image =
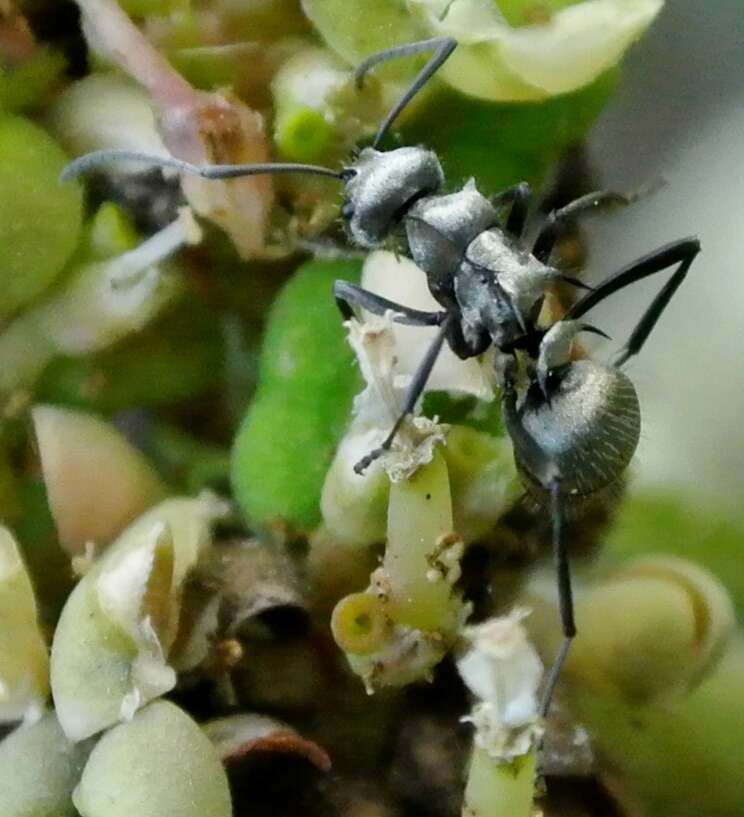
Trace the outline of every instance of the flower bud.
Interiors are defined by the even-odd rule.
[[[133,448],[114,426],[96,417],[77,411],[49,406],[35,406],[32,415],[49,503],[58,532],[60,544],[72,555],[81,555],[89,543],[105,547],[130,522],[164,497],[166,490],[158,475],[140,452]]]
[[[654,556],[628,562],[606,575],[577,588],[575,604],[578,634],[569,653],[565,668],[565,678],[577,690],[586,686],[605,695],[616,696],[628,702],[642,703],[685,694],[707,674],[718,659],[733,630],[734,616],[731,601],[722,586],[706,570],[691,562],[674,557]],[[560,634],[554,611],[545,606],[535,618],[537,635],[543,647],[549,641],[555,650]],[[547,586],[549,579],[546,574],[531,586]]]
[[[170,815],[181,817],[230,817],[232,811],[227,777],[213,744],[192,719],[172,703],[161,701],[150,705],[135,715],[131,721],[113,728],[104,735],[91,753],[73,797],[75,806],[83,817],[164,817]]]
[[[19,727],[0,743],[0,814],[7,817],[75,817],[76,813],[71,797],[92,747],[92,741],[74,744],[66,737],[53,713],[47,713],[36,723]]]
[[[175,683],[175,673],[169,663],[169,653],[175,642],[181,617],[181,601],[184,579],[211,542],[211,524],[224,513],[224,506],[213,497],[205,496],[196,499],[176,498],[164,501],[132,523],[77,585],[66,604],[57,627],[52,648],[51,681],[58,717],[66,735],[74,740],[84,739],[121,720],[129,719],[139,707],[172,688]]]

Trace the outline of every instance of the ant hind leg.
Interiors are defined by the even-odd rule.
[[[694,237],[689,237],[664,246],[642,257],[608,277],[573,305],[565,317],[570,320],[577,320],[598,303],[621,289],[647,277],[666,270],[676,265],[676,269],[644,313],[615,360],[614,365],[618,367],[623,365],[629,358],[639,353],[675,293],[685,278],[695,258],[700,250],[700,241]]]
[[[553,555],[557,576],[560,615],[563,633],[563,643],[548,673],[540,705],[540,713],[542,717],[547,716],[558,679],[568,654],[572,641],[576,634],[573,598],[569,559],[563,535],[564,529],[563,510],[559,478],[551,480],[549,488],[552,525],[552,537]]]

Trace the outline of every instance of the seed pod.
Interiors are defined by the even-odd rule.
[[[598,772],[628,814],[639,813],[663,817],[733,817],[740,814],[744,795],[744,777],[741,773],[741,735],[744,728],[744,638],[740,630],[721,660],[696,689],[662,706],[657,702],[637,705],[615,697],[584,690],[571,698],[571,707],[589,732],[598,758]]]
[[[76,265],[62,287],[56,290],[46,299],[20,315],[8,325],[0,336],[0,356],[5,364],[0,371],[0,392],[7,392],[33,384],[50,360],[57,355],[84,355],[101,350],[145,326],[179,292],[179,280],[174,277],[163,277],[162,263],[184,246],[200,241],[200,232],[188,208],[184,208],[176,220],[135,248],[108,259]]]
[[[512,449],[509,441],[463,426],[452,426],[448,432],[446,446],[442,449],[447,466],[452,496],[454,529],[465,543],[470,543],[493,527],[501,515],[517,498],[521,489],[514,466]]]
[[[325,479],[321,499],[321,508],[324,522],[329,534],[341,544],[350,547],[365,547],[384,541],[389,490],[389,479],[381,468],[374,464],[361,476],[354,471],[354,466],[373,446],[368,434],[355,435],[349,433],[341,442]]]
[[[261,356],[258,391],[235,440],[232,463],[232,483],[236,498],[246,514],[256,525],[267,525],[280,519],[303,529],[312,529],[320,519],[320,495],[327,470],[348,418],[354,393],[359,390],[359,377],[354,368],[352,355],[344,341],[344,329],[330,293],[335,278],[359,280],[359,265],[355,262],[313,261],[300,268],[278,296],[270,313]]]
[[[173,704],[162,701],[151,704],[140,712],[128,723],[116,726],[103,736],[91,754],[73,798],[75,806],[83,817],[164,817],[168,815],[183,817],[231,817],[232,812],[227,778],[214,746],[195,722]]]

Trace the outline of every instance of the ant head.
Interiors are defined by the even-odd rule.
[[[352,238],[359,245],[366,248],[373,248],[379,245],[397,224],[405,212],[415,201],[423,196],[437,192],[445,181],[440,163],[434,153],[419,147],[404,147],[381,153],[373,148],[365,148],[354,163],[347,171],[346,197],[341,212],[348,224]]]
[[[550,398],[549,380],[553,372],[570,363],[573,341],[580,332],[589,332],[610,339],[606,333],[592,325],[573,320],[562,320],[557,322],[546,332],[541,340],[536,369],[537,382],[544,398],[549,402]]]

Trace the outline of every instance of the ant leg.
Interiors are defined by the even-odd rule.
[[[361,88],[365,74],[376,64],[399,57],[435,50],[433,57],[424,66],[408,88],[386,116],[375,137],[372,146],[377,148],[395,119],[448,58],[457,46],[457,41],[450,37],[439,37],[393,47],[372,55],[365,59],[358,67],[355,72],[355,80],[357,87]]]
[[[343,280],[334,281],[333,291],[339,309],[346,321],[356,317],[352,306],[356,305],[376,315],[384,316],[387,311],[395,311],[394,322],[405,325],[418,326],[438,326],[442,324],[446,313],[442,312],[429,312],[417,310],[397,303]]]
[[[505,231],[515,238],[521,237],[525,227],[532,194],[531,186],[527,182],[523,182],[508,188],[491,198],[491,204],[496,208],[503,206],[511,205],[511,209],[505,225]]]
[[[369,465],[390,448],[397,432],[405,419],[414,409],[416,404],[424,389],[441,350],[453,319],[450,315],[441,324],[440,329],[421,362],[408,388],[405,399],[403,408],[392,429],[382,444],[360,460],[354,467],[354,471],[361,476]]]
[[[685,277],[700,249],[699,239],[690,237],[667,245],[641,258],[607,278],[575,304],[566,315],[566,319],[577,319],[602,300],[621,289],[644,278],[663,271],[676,264],[677,268],[669,280],[655,297],[635,328],[615,361],[616,366],[621,366],[632,356],[639,352],[668,304]]]
[[[559,652],[550,669],[546,680],[540,705],[540,715],[545,718],[548,713],[559,675],[567,657],[571,643],[576,633],[570,566],[563,536],[563,518],[559,478],[554,478],[549,485],[552,526],[552,535],[553,555],[557,576],[560,614],[564,639]]]
[[[522,423],[517,406],[516,373],[515,359],[506,357],[501,363],[502,406],[506,428],[514,447],[515,452],[523,466],[549,493],[552,525],[552,549],[557,577],[559,606],[563,635],[563,642],[556,658],[547,675],[540,704],[540,713],[543,718],[547,715],[559,675],[564,664],[572,641],[576,633],[570,566],[564,538],[563,511],[560,474],[555,463],[527,431]]]
[[[564,227],[573,219],[598,207],[616,204],[628,204],[635,200],[636,196],[628,196],[612,191],[595,191],[576,199],[560,209],[551,211],[540,231],[533,247],[533,255],[543,263],[548,263],[556,241]]]

